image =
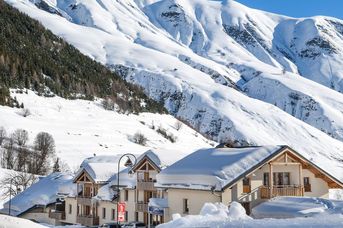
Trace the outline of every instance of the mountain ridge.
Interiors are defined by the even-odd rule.
[[[324,166],[332,162],[341,170],[343,157],[342,144],[342,112],[343,96],[340,92],[340,73],[334,66],[338,67],[342,56],[336,47],[341,42],[339,30],[340,20],[334,20],[337,25],[333,30],[333,22],[320,21],[321,31],[329,30],[328,35],[318,36],[317,25],[312,23],[308,28],[314,29],[315,33],[305,33],[308,37],[298,37],[307,23],[306,19],[295,19],[250,9],[232,1],[206,1],[202,0],[180,1],[167,0],[159,1],[145,1],[139,4],[132,0],[118,1],[100,0],[96,2],[80,1],[44,1],[51,7],[61,13],[52,14],[36,7],[38,2],[7,0],[8,3],[38,20],[46,27],[89,56],[112,69],[128,81],[143,87],[146,94],[155,100],[162,103],[169,112],[189,123],[200,132],[218,141],[232,141],[239,145],[276,144],[288,144]],[[274,38],[275,29],[282,21],[288,21],[279,28],[281,37],[290,37],[285,41]],[[299,63],[303,66],[311,65],[315,70],[299,74]],[[316,67],[323,67],[323,72],[310,77],[304,77],[316,71]],[[290,35],[285,36],[288,26],[293,29]],[[322,51],[328,54],[324,57],[316,54]],[[292,20],[296,20],[298,27],[292,26]],[[328,71],[330,76],[328,81],[324,76]],[[192,28],[192,32],[188,33],[188,28]],[[238,8],[236,15],[232,12]],[[80,34],[88,35],[81,38]]]

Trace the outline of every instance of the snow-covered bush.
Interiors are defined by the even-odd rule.
[[[136,144],[144,145],[142,146],[146,145],[147,139],[141,132],[136,132],[133,137],[133,142],[138,143]]]

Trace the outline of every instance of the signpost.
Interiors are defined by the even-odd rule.
[[[124,222],[125,220],[125,211],[126,213],[125,207],[125,203],[118,203],[118,210],[117,208],[118,212],[118,221],[120,222]]]

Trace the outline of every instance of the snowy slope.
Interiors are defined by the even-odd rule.
[[[288,144],[329,171],[342,173],[343,144],[334,138],[342,140],[342,94],[331,90],[331,86],[319,80],[331,74],[330,81],[338,85],[341,76],[333,71],[334,65],[339,69],[341,54],[338,47],[341,41],[339,21],[335,19],[335,27],[325,23],[326,33],[319,33],[319,26],[299,26],[305,19],[295,19],[251,9],[233,1],[183,0],[142,1],[124,0],[119,1],[103,0],[95,1],[73,0],[67,2],[62,0],[51,1],[7,0],[7,2],[41,22],[45,26],[86,54],[116,71],[128,80],[142,86],[150,97],[163,102],[170,113],[185,120],[201,132],[218,141],[237,141],[241,144]],[[326,62],[330,62],[330,74],[324,70],[319,73],[315,70],[303,73],[307,64],[325,67]],[[316,53],[324,53],[327,60],[320,64],[321,56]],[[334,34],[330,39],[330,45],[325,42],[328,38],[327,33]],[[76,152],[84,151],[74,147]],[[317,21],[318,17],[308,20]],[[337,86],[333,89],[340,91]],[[294,104],[294,97],[298,103]]]
[[[38,132],[44,131],[52,134],[55,141],[57,155],[69,165],[71,169],[76,171],[83,160],[88,157],[92,157],[93,154],[102,155],[116,155],[122,153],[129,152],[137,154],[141,154],[151,148],[162,148],[177,150],[182,150],[187,154],[199,148],[212,147],[215,143],[202,137],[200,134],[183,124],[180,130],[175,130],[175,125],[176,119],[169,115],[164,115],[145,113],[138,115],[127,115],[105,110],[101,106],[99,101],[93,102],[82,100],[68,100],[58,97],[47,98],[38,96],[31,91],[22,94],[12,91],[11,96],[16,97],[18,101],[23,102],[25,107],[30,109],[32,114],[26,118],[20,115],[21,109],[0,106],[0,126],[4,126],[8,134],[18,128],[26,129],[29,134],[29,144],[33,143],[34,138]],[[145,135],[147,139],[147,146],[142,146],[131,141],[136,132],[140,132]],[[172,143],[156,131],[160,126],[170,134],[176,136],[176,142]]]

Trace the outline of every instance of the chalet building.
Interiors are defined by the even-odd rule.
[[[66,224],[80,224],[86,226],[92,226],[99,225],[100,220],[99,217],[98,202],[92,199],[98,194],[99,189],[109,183],[111,177],[115,171],[117,162],[117,157],[113,156],[96,156],[89,158],[85,159],[81,165],[77,173],[73,179],[73,182],[76,186],[77,191],[75,195],[71,195],[65,198],[65,218],[62,222]]]
[[[126,206],[126,211],[125,216],[126,222],[137,221],[153,224],[159,224],[164,222],[165,205],[163,205],[164,199],[163,191],[156,188],[154,185],[156,181],[156,175],[162,170],[170,164],[185,156],[185,155],[179,152],[171,156],[170,151],[153,151],[149,150],[138,157],[134,167],[123,169],[119,175],[119,189],[117,189],[117,163],[118,156],[98,156],[86,159],[81,165],[80,169],[74,177],[73,181],[77,186],[77,194],[65,198],[65,219],[61,221],[64,224],[79,224],[87,226],[94,226],[117,221],[117,202],[123,202]],[[149,213],[149,207],[156,210]]]
[[[126,222],[135,221],[143,222],[146,224],[156,225],[165,222],[164,215],[167,209],[166,203],[164,203],[164,191],[161,189],[157,189],[154,185],[156,182],[156,175],[162,170],[179,159],[185,156],[184,154],[167,151],[149,150],[138,157],[135,166],[130,169],[123,170],[120,174],[120,194],[118,195],[116,190],[117,180],[116,174],[111,178],[111,182],[99,190],[102,193],[97,195],[99,212],[98,213],[100,217],[100,224],[116,221],[116,207],[117,201],[126,203]],[[172,152],[174,156],[170,156]],[[110,188],[112,191],[108,191]]]
[[[119,189],[117,185],[118,177],[116,173],[119,156],[96,156],[84,160],[75,176],[64,174],[52,174],[42,179],[25,191],[25,195],[19,194],[12,201],[11,215],[17,216],[55,225],[64,224],[80,224],[86,226],[95,226],[117,221],[117,202],[125,203],[125,216],[126,222],[137,221],[155,225],[170,221],[175,213],[183,215],[198,214],[206,202],[220,202],[229,206],[231,202],[236,201],[241,203],[249,214],[253,207],[271,198],[278,196],[303,196],[328,198],[329,190],[336,188],[343,188],[343,183],[332,175],[288,146],[260,146],[256,147],[226,148],[222,147],[198,150],[191,154],[183,154],[183,152],[150,150],[139,156],[134,166],[122,169],[119,174]],[[8,209],[8,202],[0,213],[6,213]],[[28,203],[27,198],[32,199]]]
[[[11,199],[11,205],[8,201],[4,204],[4,208],[0,210],[0,214],[5,214],[27,219],[41,223],[44,223],[54,225],[61,225],[65,217],[65,210],[64,199],[69,193],[73,194],[75,191],[72,181],[73,176],[71,174],[53,173],[45,177],[41,177],[38,182],[31,186],[23,192],[18,194]]]
[[[172,219],[173,214],[178,213],[182,215],[194,214],[198,214],[205,202],[221,202],[228,205],[233,201],[241,202],[248,214],[254,206],[273,197],[280,196],[298,196],[319,197],[328,198],[329,190],[330,189],[343,187],[343,183],[327,172],[294,150],[287,146],[262,146],[260,147],[234,148],[221,148],[205,149],[197,151],[182,159],[160,172],[156,177],[155,187],[162,190],[164,199],[167,203],[167,208],[164,221],[168,221]]]

